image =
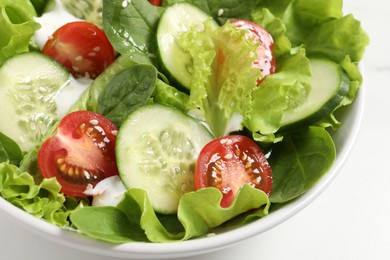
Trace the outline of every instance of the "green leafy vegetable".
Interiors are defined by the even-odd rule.
[[[96,112],[98,111],[99,101],[99,97],[113,78],[121,72],[132,66],[136,64],[132,59],[125,55],[121,55],[102,73],[94,80],[90,87],[86,90],[75,104],[71,107],[70,111],[83,110],[88,110]]]
[[[187,109],[200,109],[215,136],[221,136],[225,135],[232,130],[229,126],[234,115],[239,114],[243,119],[251,104],[251,100],[250,96],[253,89],[257,88],[257,79],[262,77],[261,72],[252,66],[255,56],[257,44],[245,39],[245,31],[235,29],[237,28],[229,23],[215,29],[206,21],[204,31],[200,32],[193,30],[183,34],[180,40],[179,44],[192,55],[194,68],[193,79],[190,87],[191,91]],[[233,130],[241,129],[240,125]],[[201,42],[201,44],[195,44],[195,42]]]
[[[257,218],[268,214],[269,202],[267,195],[262,191],[255,189],[246,184],[240,191],[232,205],[228,208],[221,208],[219,205],[222,195],[219,190],[212,188],[203,189],[185,194],[182,198],[179,205],[178,214],[169,216],[157,215],[153,210],[150,204],[145,191],[138,189],[132,189],[126,192],[125,197],[117,207],[97,207],[81,208],[73,212],[70,217],[73,224],[84,233],[94,238],[114,243],[119,243],[135,241],[166,242],[180,240],[185,240],[204,235],[212,229],[233,218],[251,209],[259,209],[247,217],[247,219]],[[240,223],[235,223],[238,225],[245,223],[245,219]],[[90,218],[91,215],[100,217]],[[172,228],[172,224],[177,227]]]
[[[135,65],[121,72],[113,78],[98,98],[98,113],[102,114],[119,127],[125,118],[133,111],[137,108],[147,103],[153,92],[156,84],[157,76],[157,70],[152,65]]]
[[[271,166],[273,174],[273,187],[270,196],[271,203],[281,203],[289,201],[297,197],[302,194],[315,184],[329,169],[333,163],[336,155],[335,146],[331,137],[327,131],[320,127],[313,126],[303,131],[293,133],[293,134],[284,137],[283,142],[277,144],[273,147],[269,162]]]
[[[250,0],[226,0],[222,1],[218,0],[207,0],[203,1],[195,0],[166,0],[162,3],[166,5],[171,5],[180,2],[186,2],[194,5],[212,16],[222,24],[224,24],[228,19],[232,19],[237,17],[241,17],[243,19],[250,19],[250,14],[254,9],[256,5],[256,1]]]
[[[69,225],[68,219],[67,219],[71,211],[78,207],[78,202],[71,198],[67,199],[60,192],[60,186],[55,178],[45,179],[38,185],[36,185],[32,176],[26,172],[22,172],[14,165],[5,162],[0,164],[0,195],[5,199],[14,205],[37,217],[42,218],[56,225],[64,227]]]
[[[9,161],[10,163],[18,166],[23,157],[22,151],[21,150],[17,143],[5,135],[0,132],[0,163]]]
[[[0,30],[1,34],[0,41],[0,65],[2,65],[7,58],[19,53],[25,52],[29,51],[29,45],[31,38],[36,30],[40,28],[39,23],[34,22],[33,18],[36,14],[35,9],[29,0],[0,0]]]
[[[311,71],[309,62],[303,50],[299,49],[297,53],[279,59],[278,71],[276,74],[270,75],[263,81],[260,87],[253,91],[252,97],[253,104],[244,125],[255,134],[254,136],[258,141],[267,142],[273,142],[280,139],[275,138],[275,134],[279,129],[281,125],[281,121],[284,110],[295,107],[305,100],[308,91],[310,91],[310,81]]]
[[[116,51],[123,55],[128,55],[133,60],[138,63],[157,63],[154,59],[156,53],[155,34],[159,19],[164,9],[160,7],[153,6],[144,0],[133,0],[124,8],[121,1],[104,0],[103,5],[103,18],[104,31],[110,40]]]
[[[170,105],[179,109],[180,110],[185,111],[189,96],[185,93],[180,91],[174,87],[165,83],[164,81],[158,79],[155,90],[152,96],[153,96],[154,101],[161,104]]]

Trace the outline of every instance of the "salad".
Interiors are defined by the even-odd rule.
[[[353,102],[363,80],[357,64],[362,60],[369,38],[353,15],[343,15],[342,0],[280,0],[269,1],[261,0],[166,0],[162,1],[130,0],[55,0],[0,0],[0,105],[0,195],[14,205],[55,225],[110,243],[179,241],[204,236],[223,226],[236,227],[266,216],[274,210],[295,199],[312,187],[331,167],[337,152],[331,136],[341,123],[337,115]]]

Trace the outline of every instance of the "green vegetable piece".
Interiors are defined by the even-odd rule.
[[[143,240],[153,242],[164,242],[184,240],[205,235],[214,228],[237,216],[250,210],[257,208],[258,210],[251,213],[246,218],[235,224],[240,225],[244,224],[247,219],[256,219],[268,214],[269,205],[269,199],[265,193],[248,185],[244,185],[237,195],[235,200],[229,208],[220,208],[220,201],[222,197],[221,192],[214,188],[207,188],[185,194],[180,201],[179,210],[177,215],[165,216],[158,215],[154,212],[147,196],[146,192],[140,189],[130,189],[125,194],[125,198],[121,201],[117,207],[91,207],[81,208],[72,213],[70,217],[73,225],[83,233],[92,237],[112,243],[120,243]],[[90,218],[91,215],[100,217]],[[173,229],[172,224],[178,225]],[[146,234],[145,238],[140,234]]]
[[[102,92],[106,89],[107,85],[111,82],[113,78],[121,72],[136,64],[135,62],[131,60],[128,56],[122,55],[115,59],[115,60],[109,67],[94,80],[90,87],[86,90],[75,104],[71,107],[70,111],[83,110],[88,110],[98,112],[99,98]]]
[[[271,203],[283,203],[298,197],[315,184],[331,167],[335,159],[336,153],[335,146],[331,137],[327,131],[320,127],[313,126],[303,130],[284,137],[283,141],[277,144],[273,147],[271,155],[268,160],[271,166],[273,173],[273,187],[270,196]]]
[[[40,25],[33,20],[33,18],[36,14],[34,7],[29,0],[0,0],[0,30],[1,34],[0,41],[0,65],[2,65],[7,58],[15,55],[16,54],[29,51],[29,44],[34,32],[40,28]]]
[[[174,87],[167,84],[161,80],[158,80],[156,86],[155,90],[152,96],[154,101],[157,103],[161,104],[168,105],[178,108],[180,110],[185,111],[189,96],[185,93],[180,91]]]
[[[236,27],[228,23],[221,27],[215,28],[211,22],[206,21],[204,31],[198,32],[195,30],[191,30],[187,33],[182,34],[179,43],[183,48],[190,52],[193,58],[193,72],[190,97],[188,104],[188,109],[200,109],[215,136],[223,136],[232,131],[238,130],[242,127],[240,122],[246,115],[251,105],[251,91],[257,87],[257,79],[262,77],[260,70],[256,69],[251,65],[255,59],[257,44],[245,39],[245,30],[237,30]],[[238,123],[232,124],[232,120],[241,118]],[[193,44],[194,41],[202,44]]]
[[[366,47],[369,43],[369,39],[368,36],[362,28],[360,22],[354,19],[353,15],[348,15],[341,18],[323,24],[318,28],[312,32],[305,42],[308,55],[321,55],[329,58],[334,61],[339,63],[343,61],[347,55],[349,56],[353,62],[359,62],[362,58]]]
[[[68,11],[76,17],[86,21],[94,24],[101,28],[103,27],[102,13],[103,11],[103,0],[76,0],[78,1],[72,0],[61,0],[61,1],[63,5],[67,10]]]
[[[15,165],[19,165],[19,162],[22,160],[23,156],[22,152],[20,148],[17,143],[5,135],[0,132],[0,163],[3,162],[9,161],[10,163]]]
[[[148,3],[148,1],[142,0],[125,1],[126,7],[122,6],[122,1],[103,0],[103,27],[106,34],[116,51],[123,55],[126,54],[133,60],[138,63],[150,63],[155,64],[156,62],[155,55],[156,57],[155,33],[157,29],[157,25],[164,8],[154,6]]]
[[[71,212],[85,202],[82,201],[76,202],[66,198],[64,196],[60,191],[60,186],[55,178],[45,179],[38,185],[35,182],[32,176],[26,172],[22,172],[14,165],[5,162],[0,164],[0,195],[12,204],[37,217],[42,218],[55,225],[62,227],[69,226],[68,217]]]
[[[81,231],[86,235],[93,238],[113,243],[122,243],[138,241],[148,241],[143,231],[135,225],[130,225],[126,214],[114,207],[105,206],[103,207],[88,207],[75,211],[71,216],[72,223]]]
[[[147,103],[153,92],[156,84],[157,74],[155,67],[148,65],[135,65],[121,72],[112,79],[100,96],[98,102],[98,112],[106,117],[119,127],[131,112],[143,105]]]

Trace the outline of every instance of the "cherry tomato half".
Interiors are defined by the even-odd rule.
[[[149,2],[153,5],[157,6],[161,6],[161,2],[163,1],[159,0],[149,0]]]
[[[110,176],[118,174],[115,155],[115,146],[117,129],[116,126],[103,116],[89,111],[77,111],[69,114],[62,119],[53,135],[46,140],[42,145],[38,154],[38,165],[42,175],[46,178],[56,177],[62,187],[61,191],[65,194],[77,197],[87,197],[84,193],[89,183],[94,186],[100,181]]]
[[[264,191],[268,196],[271,191],[272,185],[272,174],[271,169],[265,156],[259,147],[254,141],[247,137],[239,135],[232,135],[216,139],[205,145],[200,154],[197,161],[194,178],[194,185],[196,190],[206,187],[216,187],[222,192],[223,196],[221,203],[221,207],[227,207],[231,204],[239,189],[245,184],[249,184],[256,188]]]
[[[87,75],[91,78],[94,79],[114,61],[115,57],[114,49],[103,31],[97,26],[87,22],[82,21],[72,22],[64,25],[54,32],[52,36],[46,43],[43,48],[42,52],[56,60],[69,70],[75,78],[83,77]]]
[[[265,77],[276,72],[276,60],[274,54],[274,41],[270,33],[265,29],[259,25],[251,21],[245,20],[234,20],[230,22],[235,25],[240,29],[244,29],[248,31],[246,35],[247,39],[252,39],[256,41],[260,42],[260,45],[257,49],[257,55],[258,59],[254,62],[254,66],[260,69],[263,76]],[[260,80],[257,82],[259,83],[262,81]]]

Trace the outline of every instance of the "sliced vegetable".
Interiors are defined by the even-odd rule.
[[[117,175],[118,173],[115,156],[115,145],[117,130],[116,126],[103,116],[89,111],[77,111],[69,114],[62,119],[53,135],[46,140],[42,145],[38,154],[38,164],[42,174],[46,178],[55,177],[62,186],[61,191],[65,194],[77,197],[86,197],[85,191],[88,185],[94,186],[100,181],[110,176]]]
[[[194,178],[194,185],[196,190],[207,187],[216,187],[222,192],[223,196],[221,203],[221,207],[229,207],[238,192],[244,184],[248,184],[263,191],[268,195],[271,191],[272,185],[272,172],[266,158],[256,143],[247,137],[240,135],[232,135],[230,136],[222,137],[214,140],[207,144],[201,151],[197,161]]]
[[[58,61],[72,73],[75,78],[78,78],[87,76],[93,79],[95,78],[113,62],[115,58],[114,49],[103,31],[96,26],[90,23],[81,21],[68,23],[56,30],[51,38],[47,42],[43,48],[42,52]]]
[[[194,68],[192,56],[178,44],[178,40],[183,32],[186,32],[193,28],[198,31],[202,31],[204,28],[203,22],[207,20],[213,20],[210,16],[195,6],[187,3],[178,3],[171,6],[167,7],[165,11],[161,17],[158,25],[157,34],[158,56],[160,63],[165,71],[171,78],[173,80],[185,88],[190,90],[191,81]],[[217,25],[214,21],[212,24],[216,27]]]
[[[101,0],[61,0],[62,5],[66,8],[67,12],[68,11],[76,17],[88,22],[92,23],[101,28],[103,27],[102,15],[103,9],[103,1]]]
[[[161,4],[162,0],[149,0],[149,2],[153,5],[157,6],[161,6]]]
[[[287,127],[306,126],[317,122],[332,113],[334,109],[338,106],[341,101],[348,92],[350,84],[349,79],[343,71],[340,65],[329,60],[325,59],[310,59],[311,70],[312,72],[310,84],[311,86],[310,91],[303,103],[296,107],[284,111],[281,123],[282,127]]]
[[[213,138],[206,128],[197,121],[174,108],[156,104],[141,107],[135,111],[128,117],[119,130],[117,142],[117,157],[118,167],[122,181],[128,189],[135,188],[140,188],[146,191],[153,208],[158,212],[167,214],[176,212],[180,198],[186,193],[193,190],[193,173],[197,157],[203,146]]]
[[[54,101],[55,95],[69,83],[69,73],[59,64],[50,58],[40,53],[31,52],[17,55],[7,60],[0,69],[0,102],[2,110],[0,114],[0,132],[6,135],[17,143],[23,151],[29,151],[34,145],[38,144],[57,119],[57,107]]]

